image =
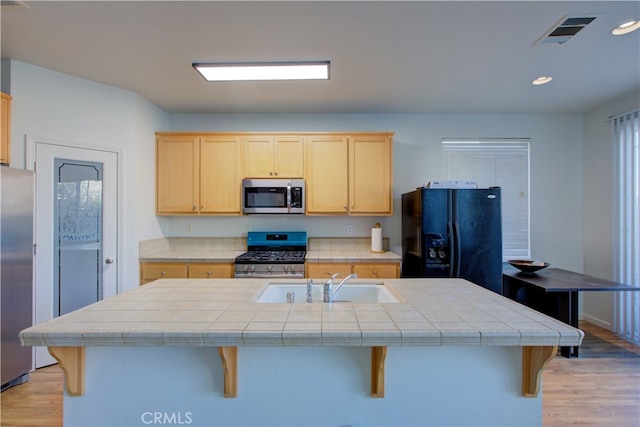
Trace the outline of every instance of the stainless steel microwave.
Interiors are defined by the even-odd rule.
[[[305,214],[305,182],[301,179],[244,179],[242,187],[243,207],[243,213],[248,214]]]

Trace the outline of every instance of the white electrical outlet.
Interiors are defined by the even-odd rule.
[[[347,227],[347,233],[348,235],[352,235],[353,233],[353,226],[352,224],[348,224]]]
[[[191,234],[193,232],[193,228],[191,224],[187,224],[186,226],[186,230],[187,234]]]

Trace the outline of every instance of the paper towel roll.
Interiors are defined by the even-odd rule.
[[[379,224],[375,224],[377,225],[371,229],[371,252],[380,253],[384,252],[383,248],[382,229]]]

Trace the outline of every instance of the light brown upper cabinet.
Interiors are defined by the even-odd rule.
[[[392,132],[324,133],[233,133],[157,132],[156,137],[156,214],[161,215],[240,215],[242,207],[242,178],[304,178],[306,187],[306,215],[362,215],[373,216],[392,215]]]
[[[245,160],[245,178],[303,178],[304,153],[304,137],[297,135],[249,135],[244,138]]]
[[[194,214],[199,212],[199,136],[175,134],[171,135],[156,136],[156,211],[160,214]]]
[[[305,142],[305,173],[307,193],[307,214],[314,215],[348,214],[353,215],[392,215],[392,133],[358,133],[349,135],[329,134],[307,136]]]
[[[10,164],[10,151],[11,145],[10,138],[11,116],[11,96],[1,92],[0,117],[1,115],[0,134],[0,163],[5,164]]]
[[[241,208],[242,148],[240,136],[222,134],[208,135],[156,133],[156,154],[157,158],[156,175],[156,213],[162,215],[213,214],[240,215]]]
[[[241,196],[243,172],[242,161],[242,151],[241,139],[238,135],[206,135],[201,137],[200,148],[200,194],[201,200],[200,213],[207,214],[225,214],[232,215],[241,214]]]
[[[392,164],[391,137],[387,135],[363,134],[349,137],[349,214],[354,215],[369,215],[373,214],[392,215]]]
[[[307,214],[348,214],[348,138],[344,135],[310,135],[305,138],[305,164],[306,208]]]

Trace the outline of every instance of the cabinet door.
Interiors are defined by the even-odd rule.
[[[241,192],[243,172],[242,159],[242,149],[241,138],[236,135],[208,135],[200,138],[200,213],[229,214],[241,214]]]
[[[251,135],[244,138],[245,162],[245,177],[250,178],[271,178],[275,177],[274,157],[274,141],[272,136]]]
[[[350,274],[352,269],[351,264],[347,263],[306,263],[305,266],[306,272],[305,277],[309,278],[320,279],[326,279],[330,278],[333,274],[338,273],[338,278],[343,278]]]
[[[189,264],[188,275],[189,278],[234,278],[234,263],[224,263],[198,264]]]
[[[384,135],[375,135],[358,135],[349,138],[349,214],[371,215],[392,215],[392,166],[391,137]]]
[[[276,177],[283,178],[304,178],[304,141],[303,137],[297,136],[276,136],[274,139],[274,173]]]
[[[399,263],[381,263],[379,264],[355,264],[353,268],[354,272],[358,275],[358,278],[399,278]]]
[[[187,278],[187,263],[140,263],[140,284],[143,285],[155,280],[165,278]]]
[[[166,135],[157,137],[156,146],[156,213],[161,214],[194,214],[198,212],[199,198],[199,184],[197,179],[199,172],[199,162],[198,137],[187,135]]]
[[[342,135],[320,135],[305,137],[305,167],[307,214],[346,214],[348,210],[348,175],[347,171],[348,165],[347,137]]]
[[[0,114],[1,118],[0,131],[0,163],[5,164],[10,164],[10,150],[11,146],[10,137],[11,115],[11,96],[1,92]]]

